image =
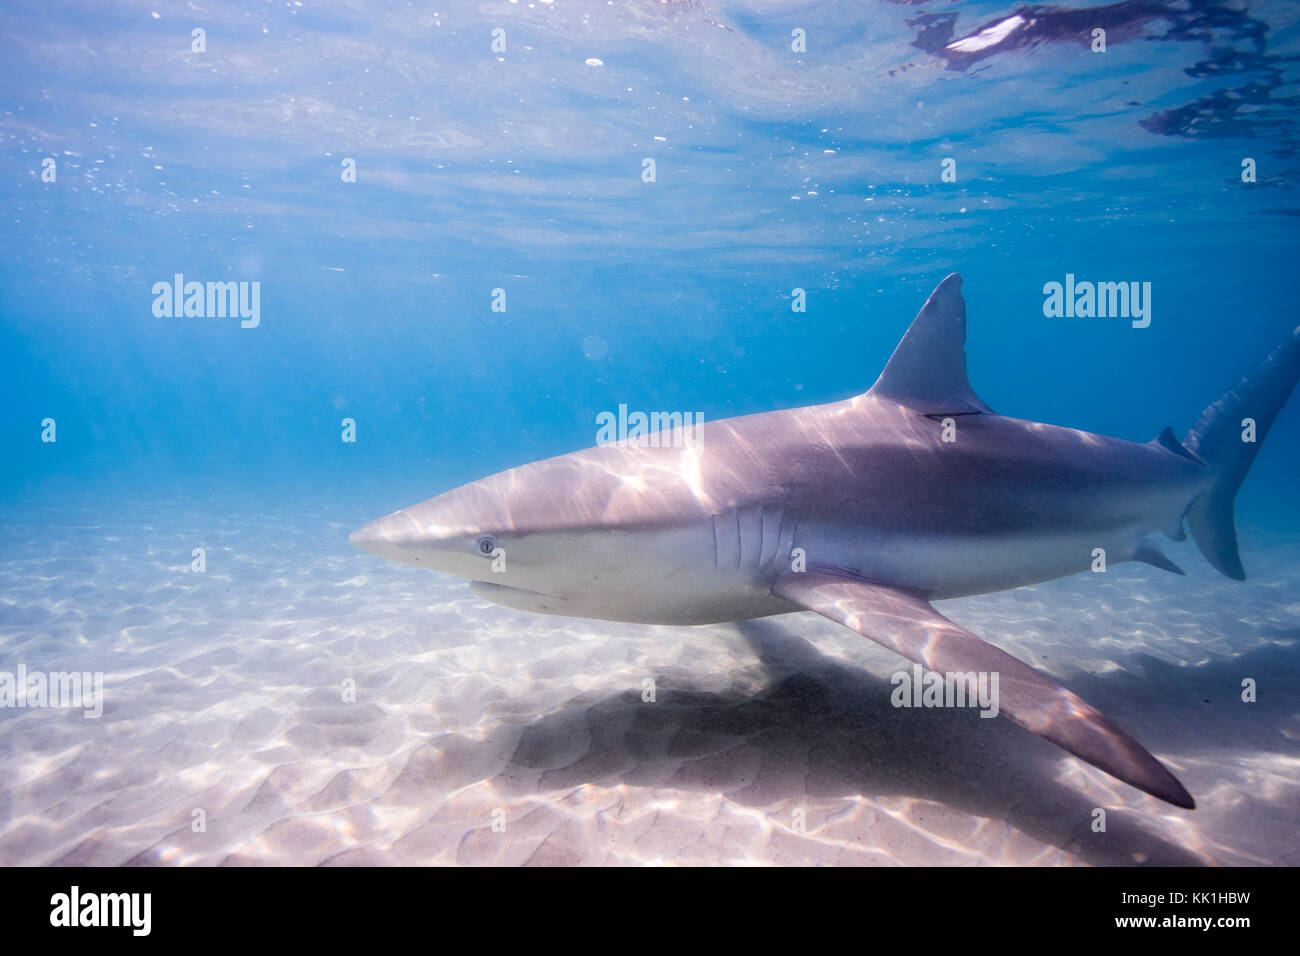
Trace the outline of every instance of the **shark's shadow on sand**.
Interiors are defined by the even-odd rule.
[[[891,683],[869,672],[829,657],[776,622],[764,620],[733,624],[754,652],[769,679],[760,691],[705,692],[689,687],[691,675],[670,671],[662,676],[654,703],[643,703],[639,688],[602,697],[583,695],[522,728],[511,756],[491,779],[507,796],[566,790],[585,784],[659,787],[721,793],[743,806],[761,807],[851,797],[899,796],[938,803],[970,815],[1001,820],[1029,836],[1095,865],[1201,865],[1205,860],[1144,828],[1141,813],[1110,812],[1105,834],[1091,831],[1094,806],[1080,791],[1056,780],[1061,751],[1003,719],[983,719],[972,709],[897,709],[890,704]],[[1300,674],[1300,641],[1288,641],[1229,660],[1213,660],[1196,667],[1181,667],[1143,656],[1128,662],[1143,673],[1075,674],[1069,682],[1090,699],[1111,709],[1154,750],[1175,753],[1188,746],[1189,726],[1205,719],[1204,708],[1214,707],[1215,738],[1203,742],[1206,750],[1245,740],[1262,750],[1300,753],[1300,745],[1283,737],[1265,713],[1237,701],[1242,676]],[[1287,676],[1280,698],[1294,700],[1300,680]],[[1143,708],[1155,708],[1159,721],[1143,721]]]

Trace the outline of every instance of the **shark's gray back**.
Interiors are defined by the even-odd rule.
[[[1187,503],[1207,480],[1204,467],[1157,444],[1142,444],[985,413],[938,417],[867,394],[842,402],[703,423],[693,433],[670,431],[654,436],[658,446],[633,441],[607,445],[513,469],[452,493],[480,496],[474,507],[444,495],[425,504],[478,515],[494,501],[508,503],[499,520],[521,535],[618,528],[626,532],[692,526],[713,528],[718,562],[754,560],[755,587],[789,567],[782,536],[819,564],[833,564],[887,583],[906,583],[944,597],[1011,587],[1088,568],[1095,548],[1118,549],[1111,560],[1128,560],[1131,542],[1147,532],[1176,526]],[[995,566],[977,556],[1004,547],[1024,557]]]

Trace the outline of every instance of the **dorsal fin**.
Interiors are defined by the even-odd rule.
[[[965,350],[966,314],[959,273],[953,273],[946,277],[931,294],[898,345],[881,375],[869,392],[873,396],[901,404],[926,415],[992,412],[972,391],[967,375]]]
[[[1166,427],[1151,443],[1162,447],[1180,456],[1201,464],[1205,464],[1202,460],[1192,453],[1179,441],[1170,427]]]

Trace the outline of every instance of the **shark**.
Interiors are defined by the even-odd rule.
[[[1232,579],[1244,579],[1233,514],[1236,492],[1300,374],[1300,329],[1205,411],[1180,441],[1169,427],[1145,444],[996,414],[972,390],[966,365],[966,310],[960,275],[953,273],[935,287],[870,389],[842,401],[731,418],[619,441],[523,465],[477,480],[368,523],[350,534],[350,542],[385,559],[460,576],[486,601],[527,612],[659,625],[703,625],[811,610],[937,674],[996,674],[1003,716],[1129,785],[1180,808],[1194,809],[1194,798],[1172,772],[1128,733],[1067,688],[940,613],[932,602],[1020,587],[1094,569],[1100,554],[1111,564],[1134,560],[1182,575],[1151,535],[1184,540],[1188,529],[1209,564]]]

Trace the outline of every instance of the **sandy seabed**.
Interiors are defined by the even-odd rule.
[[[345,535],[370,515],[210,500],[26,510],[0,536],[0,671],[103,671],[106,697],[99,720],[70,709],[0,708],[0,865],[77,864],[712,864],[1175,865],[1300,864],[1300,539],[1243,527],[1247,583],[1230,582],[1209,569],[1190,543],[1161,545],[1189,574],[1185,578],[1133,563],[1017,591],[942,603],[943,613],[1061,681],[1135,735],[1177,774],[1199,803],[1188,813],[1140,793],[1002,719],[980,719],[974,710],[893,708],[890,677],[910,664],[812,613],[698,628],[639,626],[531,615],[486,604],[455,579],[381,561],[351,548]],[[206,548],[207,573],[190,571],[192,548]],[[1241,701],[1243,678],[1258,682],[1258,702]],[[645,680],[655,681],[655,702],[642,701]],[[1106,831],[1094,832],[1097,807],[1106,810]]]

